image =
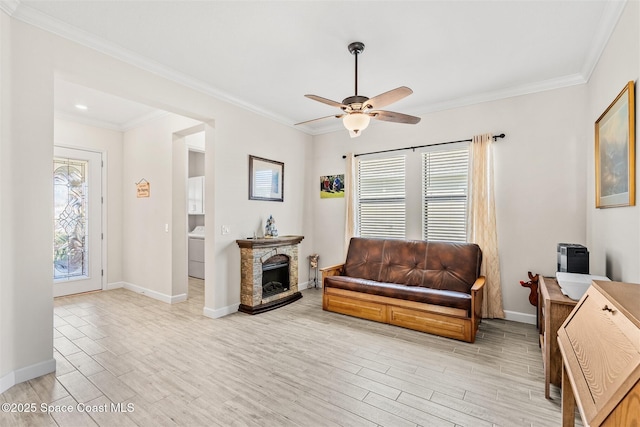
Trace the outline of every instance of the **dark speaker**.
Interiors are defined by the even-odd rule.
[[[589,274],[589,252],[585,246],[577,244],[563,243],[559,243],[557,246],[557,271],[562,272]]]

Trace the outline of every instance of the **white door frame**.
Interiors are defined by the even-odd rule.
[[[54,152],[59,151],[73,150],[65,154],[54,154],[54,157],[65,157],[74,158],[72,151],[89,153],[89,155],[99,155],[99,160],[97,158],[93,161],[99,161],[100,179],[99,192],[99,211],[101,219],[99,223],[100,229],[99,233],[100,235],[99,245],[100,251],[100,260],[99,267],[95,273],[99,275],[99,288],[94,290],[102,290],[106,289],[107,271],[107,201],[106,193],[107,185],[106,167],[107,161],[107,153],[103,150],[94,150],[76,146],[56,144],[54,146]],[[54,297],[81,292],[85,292],[80,285],[81,281],[77,280],[78,285],[74,285],[70,286],[71,292],[61,292],[57,290],[54,281]],[[67,282],[75,282],[71,280]]]

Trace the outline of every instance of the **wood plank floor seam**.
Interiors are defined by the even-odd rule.
[[[467,343],[321,310],[321,289],[302,290],[302,299],[279,309],[253,316],[238,312],[216,320],[203,316],[204,281],[189,278],[189,299],[172,306],[124,289],[119,289],[54,299],[54,356],[57,362],[57,372],[16,385],[0,395],[0,403],[33,402],[39,404],[91,405],[110,408],[114,405],[133,405],[133,412],[12,413],[0,412],[1,426],[184,426],[346,426],[350,427],[505,426],[547,427],[561,425],[559,389],[552,387],[552,400],[544,399],[544,377],[536,327],[498,319],[482,320],[474,345]]]

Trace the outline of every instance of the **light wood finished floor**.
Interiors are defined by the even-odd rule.
[[[84,402],[91,406],[115,403],[133,404],[133,412],[25,414],[0,413],[0,425],[119,426],[409,426],[559,426],[561,421],[559,392],[552,386],[553,400],[545,400],[541,355],[534,326],[499,320],[484,320],[474,345],[391,326],[321,311],[321,289],[303,290],[303,299],[277,310],[253,316],[238,313],[216,320],[203,317],[203,281],[191,280],[189,301],[171,306],[123,289],[55,299],[54,338],[57,372],[15,386],[0,395],[0,402],[73,405]]]

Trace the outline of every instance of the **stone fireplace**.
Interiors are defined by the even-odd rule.
[[[241,256],[241,303],[239,307],[239,311],[251,314],[256,314],[283,306],[301,298],[301,294],[298,290],[298,246],[304,236],[281,236],[283,237],[252,239],[241,239],[236,241],[240,248]]]

